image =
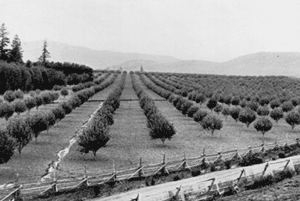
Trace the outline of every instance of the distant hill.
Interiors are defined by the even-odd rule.
[[[260,52],[243,56],[221,63],[197,60],[180,60],[171,56],[153,55],[134,53],[129,53],[106,51],[93,50],[85,47],[79,47],[57,42],[48,41],[48,48],[50,52],[51,58],[50,60],[63,62],[64,61],[73,62],[87,65],[95,69],[103,69],[108,67],[110,69],[120,69],[137,71],[142,66],[145,71],[171,72],[184,73],[222,74],[231,75],[282,75],[300,77],[300,53],[290,52],[291,53],[281,52]],[[24,52],[24,62],[28,59],[35,61],[40,56],[42,47],[43,41],[34,41],[36,42],[23,43],[22,45]]]
[[[115,65],[131,60],[149,60],[161,63],[177,61],[179,59],[169,56],[156,55],[133,53],[129,53],[117,52],[105,51],[93,50],[88,48],[69,45],[64,43],[60,43],[52,41],[48,41],[48,49],[51,56],[50,60],[63,62],[65,61],[69,62],[73,62],[86,65],[91,67],[95,69],[103,69],[109,66]],[[24,57],[24,61],[28,60],[36,61],[41,54],[42,46],[44,41],[33,41],[35,42],[22,43],[22,47],[24,51],[23,55]]]
[[[143,61],[135,61],[125,62],[113,67],[116,68],[121,66],[125,69],[135,70],[139,70],[139,66],[143,65],[145,71],[173,72],[182,73],[195,73],[214,74],[237,75],[252,75],[256,76],[263,75],[282,75],[300,77],[300,53],[269,52],[258,52],[260,53],[251,54],[239,57],[229,61],[221,63],[211,62],[196,60],[181,60],[173,62],[165,63],[148,62],[148,64]]]

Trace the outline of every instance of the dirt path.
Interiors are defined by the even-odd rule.
[[[90,115],[98,108],[99,102],[85,102],[83,105],[76,109],[70,114],[65,117],[61,122],[50,129],[47,135],[45,131],[39,136],[37,142],[31,141],[22,151],[22,155],[15,153],[9,162],[5,164],[1,164],[0,169],[0,184],[13,181],[16,179],[16,175],[19,174],[19,181],[28,183],[29,182],[35,182],[40,180],[41,176],[45,174],[48,167],[51,162],[57,160],[58,156],[57,155],[58,152],[68,146],[70,139],[75,135],[77,130],[81,127],[84,122],[88,120]],[[121,76],[119,76],[115,82],[115,83],[110,86],[97,94],[93,97],[106,97],[109,93],[116,85]]]

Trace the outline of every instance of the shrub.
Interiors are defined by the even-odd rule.
[[[291,126],[293,130],[295,126],[300,124],[300,114],[297,112],[291,111],[293,112],[288,113],[285,119],[288,124],[291,125]]]
[[[270,117],[276,121],[277,124],[278,122],[282,117],[283,119],[283,112],[281,108],[276,108],[270,112]]]
[[[22,118],[20,117],[13,117],[15,118],[11,118],[8,122],[7,129],[9,135],[11,136],[15,139],[19,154],[21,154],[22,149],[28,144],[31,139],[31,129],[27,122]]]
[[[204,119],[200,122],[202,123],[200,123],[203,128],[203,129],[210,130],[212,135],[213,135],[215,130],[220,130],[223,126],[222,120],[215,116],[207,115],[209,116],[204,117]]]
[[[2,164],[8,162],[11,157],[13,156],[14,152],[14,150],[16,146],[14,139],[9,136],[6,130],[0,129],[0,164]]]
[[[240,122],[241,120],[241,122],[246,124],[247,127],[249,127],[249,126],[256,118],[255,112],[249,108],[246,108],[240,111],[242,112],[239,113],[239,117],[238,118]]]
[[[6,102],[11,102],[15,100],[16,98],[16,96],[14,92],[10,90],[9,90],[5,92],[3,96],[4,100],[8,101]]]
[[[199,122],[201,122],[206,115],[207,117],[207,112],[203,110],[201,110],[199,109],[193,116],[194,121]]]

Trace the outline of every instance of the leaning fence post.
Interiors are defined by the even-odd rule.
[[[283,171],[285,171],[289,164],[291,160],[290,158],[285,165]]]
[[[264,168],[263,172],[262,173],[262,177],[263,177],[266,171],[269,166],[269,163],[267,163]]]
[[[243,169],[240,174],[237,180],[239,183],[242,177],[245,172],[245,169]]]
[[[138,175],[140,179],[141,178],[143,173],[142,170],[142,158],[140,158],[139,167],[140,171],[139,169]]]

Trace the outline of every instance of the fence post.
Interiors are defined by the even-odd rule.
[[[87,176],[87,168],[85,164],[84,166],[84,177],[86,180]]]
[[[163,167],[162,167],[161,171],[163,174],[166,173],[166,169],[165,166],[166,162],[165,153],[163,153],[163,162],[162,163]]]
[[[285,171],[288,166],[289,162],[290,164],[291,159],[289,159],[285,165],[283,171]]]
[[[263,143],[262,146],[261,152],[264,153],[265,149],[265,143]]]
[[[263,172],[262,173],[262,177],[263,177],[265,173],[269,166],[269,163],[267,163],[264,168]]]
[[[245,172],[245,169],[243,169],[240,174],[237,181],[240,182],[240,181],[242,177]]]
[[[140,171],[139,169],[138,175],[140,179],[141,178],[143,174],[142,169],[142,158],[140,158],[139,167]]]

